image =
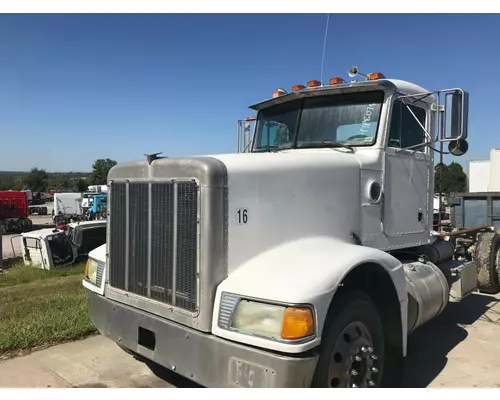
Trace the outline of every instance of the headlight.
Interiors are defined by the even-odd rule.
[[[87,279],[94,284],[96,284],[97,278],[97,271],[99,267],[99,266],[98,262],[90,258],[88,258],[86,265],[85,272],[84,274]]]
[[[312,311],[310,307],[289,307],[281,305],[264,303],[256,301],[241,299],[234,295],[227,293],[223,293],[221,301],[221,309],[219,319],[219,326],[226,329],[235,330],[241,333],[259,336],[278,341],[289,340],[300,340],[314,335],[314,320]]]
[[[281,333],[283,318],[285,311],[285,307],[272,305],[245,300],[241,300],[238,305],[235,311],[232,324],[233,328],[240,331],[246,331],[260,335],[275,338],[277,339],[281,337]]]

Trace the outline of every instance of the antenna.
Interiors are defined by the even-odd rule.
[[[323,48],[322,58],[321,65],[321,71],[320,78],[322,83],[323,81],[323,72],[324,62],[326,47],[327,38],[329,23],[329,18],[330,14],[327,14],[327,19],[326,23],[324,39]]]

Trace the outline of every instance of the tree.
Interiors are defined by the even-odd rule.
[[[109,172],[111,168],[117,164],[117,162],[108,158],[105,159],[97,159],[94,163],[92,167],[92,172],[90,180],[92,184],[96,185],[101,184],[107,184],[107,177]]]
[[[64,175],[61,175],[57,177],[53,183],[53,186],[57,189],[69,189],[73,186],[71,182],[68,178],[68,177]]]
[[[49,177],[45,169],[40,169],[36,168],[32,168],[28,175],[24,179],[24,184],[26,188],[36,192],[37,191],[44,191],[47,189],[48,181]]]
[[[78,193],[79,192],[86,192],[88,187],[87,183],[84,179],[80,178],[75,181],[75,187]]]
[[[448,194],[452,192],[465,192],[467,189],[467,177],[463,170],[462,166],[456,162],[452,162],[448,167],[447,165],[440,163],[435,166],[435,193],[439,193],[441,191],[444,193]]]

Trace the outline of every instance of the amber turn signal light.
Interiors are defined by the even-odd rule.
[[[282,333],[281,335],[283,339],[291,340],[295,340],[310,336],[314,333],[314,318],[311,309],[307,307],[295,308],[297,307],[288,307],[285,311],[283,319]]]

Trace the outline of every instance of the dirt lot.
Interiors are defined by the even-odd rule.
[[[449,304],[443,314],[434,320],[416,330],[409,338],[409,354],[406,375],[405,387],[415,388],[422,387],[463,387],[496,388],[500,387],[500,293],[494,296],[490,295],[473,294],[459,303]]]

